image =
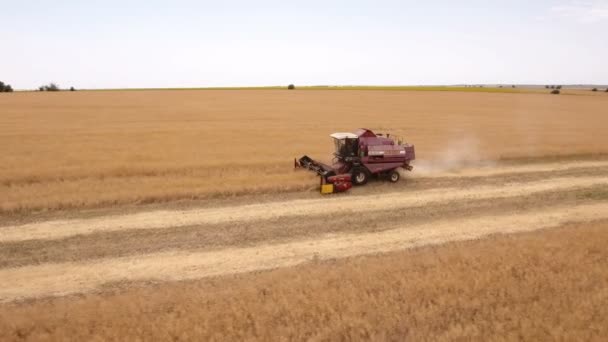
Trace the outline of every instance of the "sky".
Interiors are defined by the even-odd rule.
[[[0,0],[0,79],[18,89],[32,89],[52,81],[63,87],[90,88],[142,88],[295,85],[427,85],[450,84],[608,84],[608,0],[462,1],[357,0],[257,1],[234,0],[218,1],[137,1]]]

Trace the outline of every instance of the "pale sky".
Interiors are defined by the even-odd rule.
[[[90,88],[244,86],[283,85],[291,83],[298,85],[392,85],[486,83],[531,83],[535,84],[608,83],[608,0],[575,1],[571,0],[455,1],[316,1],[170,1],[166,0],[124,1],[30,1],[0,0],[0,79],[18,89],[35,88],[51,81],[63,87]]]

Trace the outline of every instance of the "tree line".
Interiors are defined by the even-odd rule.
[[[49,84],[38,87],[38,91],[60,91],[62,90],[57,83],[50,83]],[[0,81],[0,93],[5,92],[12,92],[14,91],[11,85]],[[71,88],[65,90],[73,91],[77,90],[73,87],[69,87]]]
[[[55,83],[49,83],[48,85],[44,85],[39,87],[38,90],[41,91],[61,91],[62,89]],[[73,87],[71,87],[70,86],[69,91],[73,91],[77,90]]]

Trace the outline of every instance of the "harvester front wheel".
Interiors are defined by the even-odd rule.
[[[390,182],[395,183],[399,181],[400,177],[400,175],[398,171],[394,170],[389,174],[389,178]]]
[[[368,171],[366,169],[362,168],[354,168],[352,172],[352,183],[355,185],[363,185],[367,183],[369,179],[370,175]]]

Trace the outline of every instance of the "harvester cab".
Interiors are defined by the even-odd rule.
[[[359,151],[358,136],[352,133],[334,133],[330,135],[334,140],[335,149],[334,156],[340,160],[344,160],[350,157],[350,158],[355,157],[359,155]]]
[[[321,193],[330,193],[346,191],[353,185],[364,185],[372,175],[384,176],[392,182],[397,182],[400,178],[399,169],[412,170],[411,161],[415,159],[415,153],[414,146],[403,142],[400,138],[394,139],[389,135],[375,134],[370,130],[361,128],[353,132],[334,133],[329,136],[334,140],[335,149],[333,163],[329,165],[316,161],[306,155],[294,161],[294,167],[308,169],[317,173],[321,179]]]

